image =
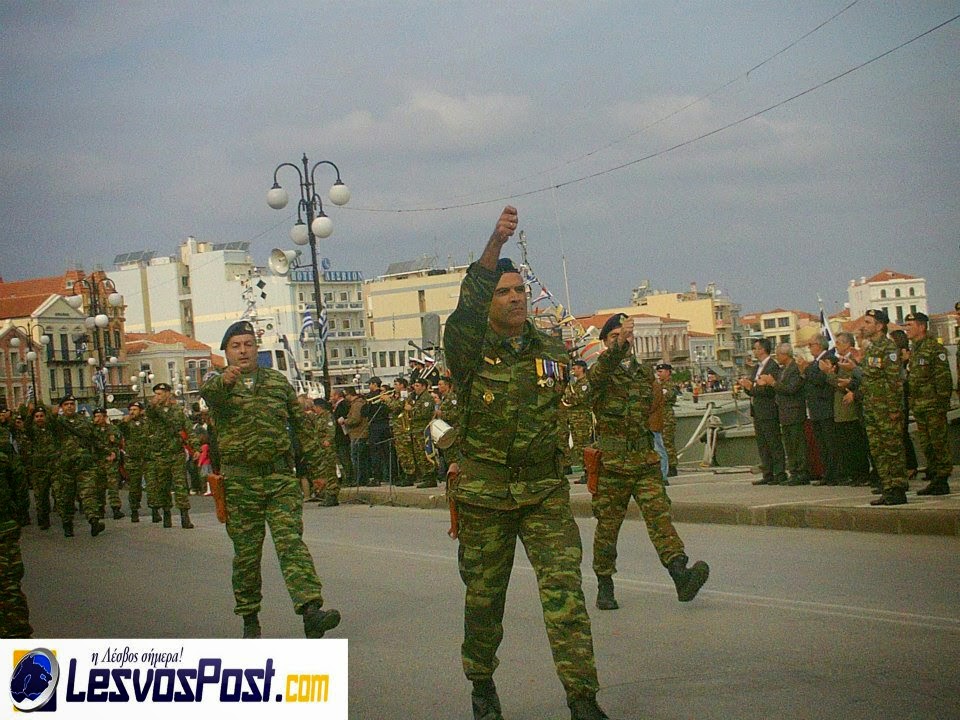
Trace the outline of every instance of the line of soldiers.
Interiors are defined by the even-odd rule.
[[[29,492],[33,490],[37,524],[43,531],[51,527],[51,511],[59,514],[65,538],[74,536],[74,521],[78,508],[89,524],[91,535],[95,537],[105,530],[104,520],[108,507],[114,521],[124,518],[120,490],[124,478],[129,488],[129,506],[131,522],[138,523],[144,485],[153,522],[172,528],[172,507],[179,509],[182,529],[191,529],[189,492],[185,474],[187,455],[194,461],[199,457],[199,439],[167,383],[159,383],[153,387],[154,396],[146,407],[139,401],[132,402],[122,422],[111,424],[105,409],[97,407],[91,419],[79,412],[76,398],[69,394],[61,398],[56,411],[30,403],[14,412],[7,409],[0,410],[0,429],[23,472],[24,480],[18,492],[16,519],[21,526],[31,524]]]

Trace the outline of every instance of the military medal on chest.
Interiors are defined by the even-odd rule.
[[[566,366],[556,361],[545,358],[537,358],[536,361],[537,378],[538,376],[537,384],[542,387],[547,387],[552,388],[559,382],[563,382],[566,375]]]
[[[489,390],[484,392],[482,398],[484,403],[487,405],[491,404],[495,398],[494,393]]]

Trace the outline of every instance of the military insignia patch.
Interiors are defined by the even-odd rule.
[[[896,352],[891,352],[889,355],[889,359],[892,361],[896,361],[898,356]]]
[[[944,361],[946,361],[946,354],[944,353],[940,353],[938,356],[939,360]]]
[[[485,404],[489,405],[495,398],[494,394],[488,390],[483,394],[482,398]]]

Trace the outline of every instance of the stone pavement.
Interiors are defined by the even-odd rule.
[[[868,505],[876,496],[864,487],[774,486],[753,486],[751,482],[759,477],[745,468],[716,468],[707,470],[681,467],[679,476],[672,478],[668,490],[675,522],[759,525],[891,533],[960,536],[960,473],[955,469],[951,481],[952,495],[917,497],[916,490],[926,485],[918,480],[912,483],[906,506],[874,507]],[[391,504],[408,507],[439,508],[448,506],[443,487],[432,489],[381,486],[341,489],[341,502],[354,501],[372,504]],[[591,518],[590,497],[585,485],[571,484],[571,504],[575,517]],[[631,503],[627,519],[640,519],[635,503]]]

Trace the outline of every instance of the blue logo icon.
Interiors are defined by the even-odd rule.
[[[23,712],[28,712],[40,710],[51,711],[56,709],[56,690],[60,673],[58,663],[52,651],[44,648],[39,648],[26,653],[16,664],[10,682],[10,694],[15,708]]]

